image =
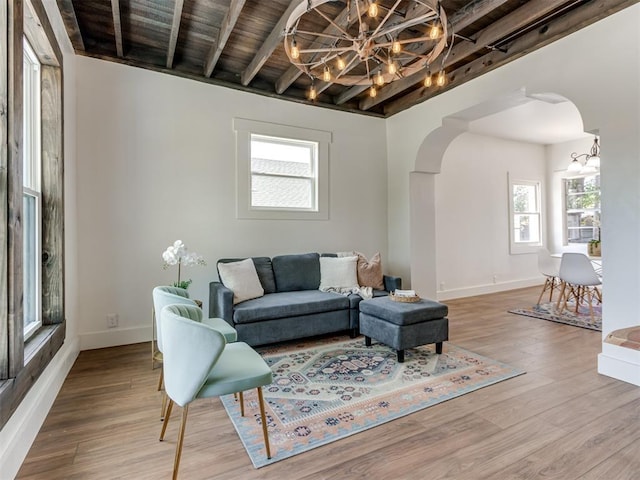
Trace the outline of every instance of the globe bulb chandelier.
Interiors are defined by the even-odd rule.
[[[598,137],[594,137],[594,142],[589,153],[585,153],[578,155],[575,151],[571,155],[571,161],[566,170],[571,173],[588,174],[597,172],[600,168],[600,147]],[[581,159],[584,157],[583,162]]]
[[[430,66],[441,54],[447,46],[448,31],[446,14],[438,0],[348,0],[344,1],[322,0],[302,0],[293,9],[285,28],[284,48],[291,63],[312,79],[312,88],[314,99],[317,93],[313,79],[349,86],[369,86],[369,94],[375,97],[376,89],[397,79],[411,75]],[[445,84],[446,78],[441,68],[434,84],[441,86]],[[336,4],[343,4],[343,10],[335,17]],[[332,5],[323,7],[327,2]]]

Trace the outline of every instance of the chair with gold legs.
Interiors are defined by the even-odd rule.
[[[162,331],[159,319],[159,313],[165,306],[175,304],[197,306],[196,302],[190,298],[187,290],[181,288],[169,286],[158,286],[153,289],[154,318],[157,335],[157,348],[160,354],[155,357],[156,361],[163,361],[163,338]],[[200,321],[221,332],[224,336],[227,342],[235,342],[237,339],[237,333],[235,329],[225,321],[219,318],[210,318],[204,319],[202,315]],[[166,404],[166,396],[163,395],[161,411],[161,421],[164,417]],[[162,391],[163,383],[163,369],[161,369],[158,385],[158,391]]]
[[[173,479],[177,477],[180,462],[189,405],[196,399],[214,397],[235,393],[239,393],[242,415],[244,415],[243,396],[241,392],[253,388],[257,389],[262,427],[267,458],[271,458],[263,396],[261,387],[272,383],[272,371],[256,351],[244,342],[227,343],[224,336],[218,331],[198,322],[202,312],[196,307],[184,305],[169,305],[160,312],[162,329],[164,333],[164,369],[165,389],[169,400],[159,440],[163,440],[174,403],[184,408],[177,442],[174,462]]]

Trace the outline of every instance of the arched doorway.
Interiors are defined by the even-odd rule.
[[[469,252],[475,247],[466,232],[458,231],[446,240],[442,240],[442,221],[438,230],[436,219],[450,213],[436,203],[446,197],[442,192],[436,197],[437,183],[442,188],[444,175],[438,178],[443,168],[443,161],[456,145],[473,141],[473,136],[495,136],[501,139],[480,144],[502,143],[509,147],[504,151],[512,151],[511,143],[539,144],[531,155],[545,159],[548,144],[559,143],[581,138],[589,144],[591,136],[584,133],[583,120],[577,107],[567,98],[551,93],[527,94],[523,89],[496,98],[444,118],[441,126],[427,135],[423,141],[416,156],[414,171],[410,173],[410,212],[411,280],[412,288],[431,298],[450,298],[510,289],[535,284],[538,274],[534,256],[508,256],[508,213],[501,211],[507,206],[507,171],[496,173],[500,179],[490,186],[494,197],[499,197],[496,216],[500,219],[485,226],[479,221],[474,231],[494,229],[496,241],[488,240],[500,255],[491,267],[479,264],[478,257],[488,251]],[[449,265],[449,270],[467,268],[480,270],[475,278],[468,278],[453,285],[455,292],[443,280],[442,266],[454,245],[459,245],[461,257],[468,256],[467,262],[462,257],[458,264]],[[559,213],[549,217],[549,223],[558,232],[554,235],[562,235],[562,218]],[[469,164],[476,169],[483,156],[470,151]],[[558,190],[561,180],[550,175],[542,179],[544,183],[553,181]],[[566,164],[571,159],[566,153]],[[443,188],[456,188],[455,184]],[[556,168],[567,168],[562,164]],[[520,279],[517,275],[528,275]]]

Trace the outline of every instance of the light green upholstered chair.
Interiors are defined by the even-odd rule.
[[[258,396],[266,454],[267,458],[271,458],[263,396],[261,387],[272,383],[272,371],[256,351],[243,342],[227,343],[224,336],[218,331],[206,325],[199,323],[201,313],[197,307],[185,305],[169,305],[160,312],[162,330],[164,334],[164,367],[165,389],[169,400],[159,440],[163,440],[174,403],[183,407],[182,417],[174,463],[173,479],[177,478],[187,418],[189,404],[196,399],[222,396],[227,394],[238,393],[241,404],[241,413],[244,417],[243,391],[256,388]]]
[[[174,304],[183,305],[189,305],[198,308],[195,301],[189,298],[188,291],[181,288],[169,286],[158,286],[153,289],[153,300],[158,349],[164,356],[163,334],[160,322],[159,313],[165,306]],[[221,318],[204,318],[201,311],[198,321],[203,323],[221,332],[224,336],[227,342],[235,342],[237,339],[237,331]],[[158,386],[158,391],[162,391],[164,369],[162,369],[160,375]],[[164,418],[166,403],[166,397],[163,397],[161,412],[161,419]]]

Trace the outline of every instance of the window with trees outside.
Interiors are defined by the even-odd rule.
[[[511,253],[530,253],[534,251],[542,245],[542,236],[541,191],[540,182],[534,181],[514,180],[510,182],[510,193],[511,197],[510,206],[510,214],[511,232],[510,239]]]
[[[600,240],[601,211],[600,178],[599,174],[564,179],[566,238],[567,244],[585,244],[592,240]]]

